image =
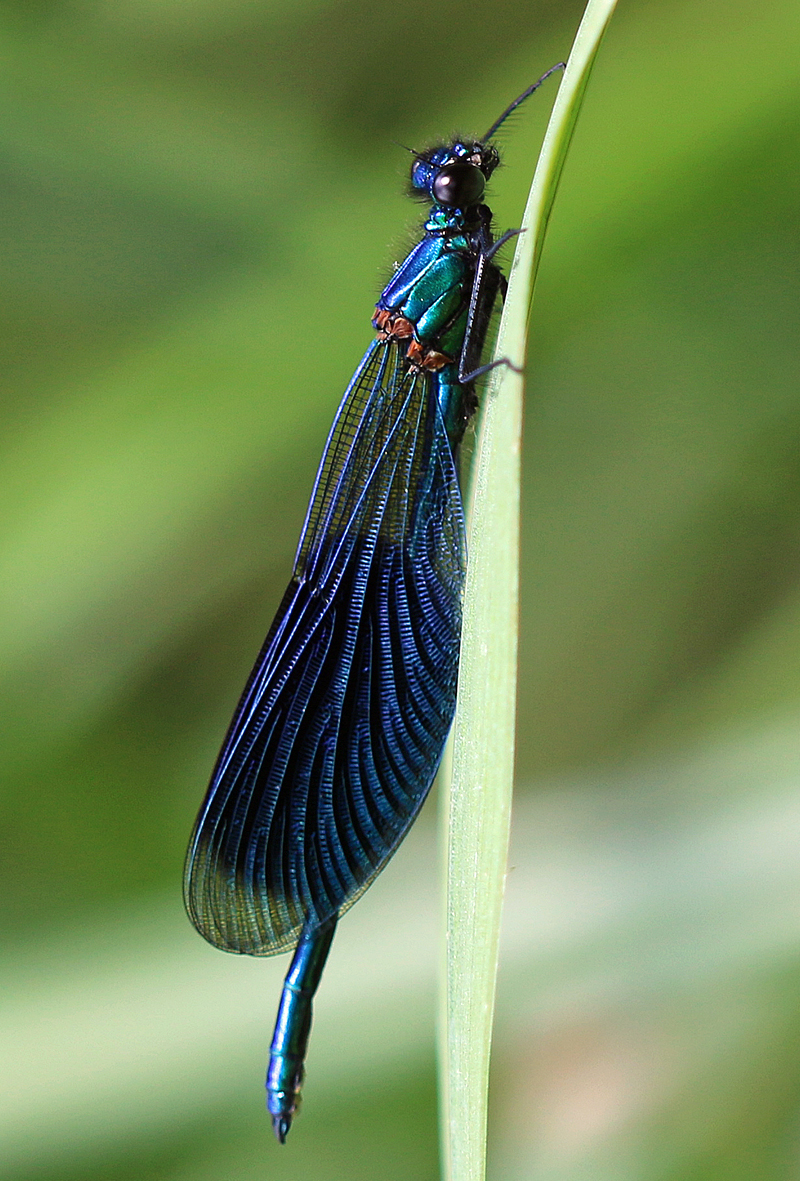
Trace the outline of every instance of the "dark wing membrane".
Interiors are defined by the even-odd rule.
[[[372,344],[344,397],[320,467],[297,554],[294,575],[238,707],[198,818],[187,858],[185,896],[190,917],[207,940],[225,950],[265,956],[294,946],[306,921],[319,922],[350,907],[389,860],[416,815],[433,781],[455,708],[465,554],[462,506],[453,459],[430,376],[408,369],[394,342]]]

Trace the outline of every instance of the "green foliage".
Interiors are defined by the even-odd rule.
[[[449,1181],[483,1181],[485,1174],[488,1088],[502,904],[507,866],[514,765],[519,600],[520,458],[527,328],[535,281],[554,200],[590,73],[617,0],[589,0],[561,79],[521,223],[494,355],[496,364],[482,393],[468,493],[468,565],[457,707],[451,749],[442,778],[445,912],[440,1030],[440,1120],[444,1177]]]

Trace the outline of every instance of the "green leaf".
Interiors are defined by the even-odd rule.
[[[613,0],[589,0],[554,106],[533,180],[512,269],[495,355],[513,362],[495,369],[483,398],[469,494],[469,557],[457,712],[442,794],[445,838],[446,920],[440,1048],[441,1125],[443,1174],[450,1181],[481,1181],[485,1174],[488,1078],[501,912],[507,856],[514,763],[518,597],[519,463],[526,336],[534,283],[551,209],[594,59],[615,5]]]

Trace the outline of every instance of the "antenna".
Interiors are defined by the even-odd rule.
[[[392,142],[396,145],[414,156],[417,160],[422,161],[426,160],[424,154],[401,143],[399,141],[393,140]]]
[[[482,138],[480,142],[487,143],[496,133],[500,127],[510,114],[524,101],[540,87],[547,78],[555,72],[565,68],[566,63],[559,62],[544,73],[541,77],[518,96],[506,109]]]

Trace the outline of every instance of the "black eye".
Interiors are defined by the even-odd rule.
[[[467,208],[479,202],[485,191],[485,179],[480,169],[474,165],[464,161],[447,165],[438,172],[431,189],[434,200],[441,205],[459,208]]]

